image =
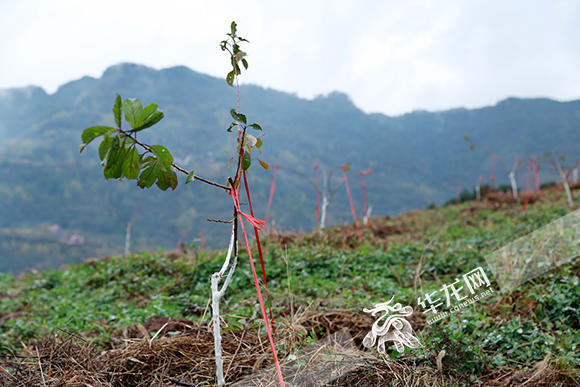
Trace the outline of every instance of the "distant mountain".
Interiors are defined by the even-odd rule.
[[[50,267],[89,256],[122,250],[125,223],[133,217],[133,236],[135,249],[173,248],[180,237],[187,242],[202,236],[211,246],[223,246],[228,233],[226,225],[206,222],[207,217],[226,218],[231,215],[229,197],[202,184],[182,185],[174,192],[143,192],[131,182],[104,181],[94,145],[85,154],[79,155],[80,133],[87,126],[113,123],[111,108],[116,91],[124,97],[139,97],[144,103],[157,102],[167,117],[141,137],[149,143],[166,145],[180,161],[197,173],[224,182],[228,175],[226,164],[233,146],[232,137],[224,130],[230,121],[228,112],[235,104],[235,92],[222,80],[180,66],[159,70],[127,63],[109,67],[99,79],[85,77],[66,84],[50,95],[37,87],[0,90],[0,271],[37,267]],[[368,200],[373,202],[373,215],[394,214],[435,203],[440,204],[455,195],[456,181],[461,181],[464,188],[471,188],[480,174],[487,179],[492,151],[510,168],[515,157],[540,156],[547,152],[566,155],[568,164],[580,159],[580,101],[560,102],[547,99],[507,99],[494,106],[471,110],[457,109],[439,112],[418,111],[395,117],[361,112],[343,93],[333,93],[310,100],[301,99],[293,95],[252,85],[242,85],[241,90],[241,108],[250,120],[259,122],[265,130],[263,160],[314,176],[313,165],[319,161],[328,168],[351,162],[350,184],[360,214],[362,201],[358,171],[373,167],[375,172],[366,178]],[[281,169],[270,218],[276,227],[287,229],[311,229],[314,225],[315,191],[305,179]],[[259,216],[263,217],[272,174],[254,167],[251,174],[255,205]],[[348,221],[350,214],[344,189],[339,189],[329,208],[329,223]],[[541,164],[541,175],[544,180],[552,178],[548,164]],[[508,182],[497,162],[494,171],[500,182]],[[465,135],[471,138],[476,148],[470,151]]]

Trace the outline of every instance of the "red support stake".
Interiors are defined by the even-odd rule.
[[[260,263],[262,271],[262,275],[266,292],[267,299],[269,300],[270,298],[267,282],[266,272],[262,250],[259,235],[259,229],[254,226],[255,237],[259,255]],[[253,207],[252,205],[249,188],[245,171],[243,171],[243,176],[246,193],[248,199],[248,203],[250,210],[250,216],[254,217]],[[272,332],[275,333],[276,329],[274,323],[273,316],[271,308],[271,303],[267,306],[269,307],[270,321],[272,328]]]
[[[230,188],[230,194],[233,200],[234,206],[236,209],[243,235],[246,249],[250,263],[257,293],[261,312],[265,324],[277,374],[279,383],[281,387],[284,387],[285,385],[274,342],[263,299],[258,278],[253,260],[248,238],[244,226],[244,217],[255,229],[265,225],[265,222],[246,214],[241,211],[238,195],[233,184]]]
[[[350,166],[347,164],[343,164],[342,166],[344,181],[346,189],[350,204],[350,206],[354,222],[357,233],[358,238],[360,239],[362,238],[358,224],[353,202],[350,190],[348,183],[348,180],[346,175],[346,171],[350,169]]]
[[[280,168],[280,164],[277,164],[274,168],[274,174],[272,182],[270,194],[266,213],[265,217],[265,221],[264,230],[266,230],[268,222],[270,210],[276,185],[276,180],[278,172]]]
[[[527,209],[530,197],[531,191],[530,173],[533,165],[535,163],[532,157],[532,160],[529,164],[528,162],[526,177],[525,191],[525,195],[523,207],[523,212],[527,211]]]
[[[361,179],[361,183],[363,199],[364,211],[364,217],[363,217],[366,227],[369,228],[369,222],[367,210],[367,205],[365,187],[364,176],[373,172],[372,168],[365,171],[361,171],[360,173]]]

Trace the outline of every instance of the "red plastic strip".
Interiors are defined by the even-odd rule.
[[[253,219],[263,224],[264,222],[241,212],[238,196],[234,186],[232,186],[230,192],[236,209],[238,214],[247,251],[252,270],[257,293],[261,311],[266,327],[268,337],[273,355],[275,365],[280,386],[284,387],[285,383],[282,374],[274,342],[262,296],[259,282],[252,256],[251,250],[244,225],[243,218],[245,218],[251,223],[250,219]]]
[[[529,164],[528,162],[526,177],[525,191],[525,195],[523,209],[524,212],[527,211],[528,203],[530,198],[531,184],[530,179],[531,169],[534,161],[532,160]]]
[[[345,185],[350,204],[350,206],[355,226],[357,233],[358,239],[362,238],[358,224],[356,214],[354,207],[352,198],[345,169],[346,167],[347,166],[343,165],[343,173]]]
[[[270,299],[269,290],[268,290],[266,273],[263,255],[262,249],[260,241],[258,229],[254,227],[255,236],[257,245],[262,272],[266,293],[267,298]],[[243,175],[244,183],[251,215],[253,218],[254,214],[250,195],[249,188],[245,171],[243,171]],[[276,330],[274,323],[273,316],[271,308],[271,305],[269,305],[270,322],[272,327],[272,330],[275,334]]]

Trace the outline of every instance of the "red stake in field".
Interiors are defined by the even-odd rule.
[[[363,221],[368,230],[369,227],[369,210],[367,207],[366,194],[365,187],[364,176],[369,174],[374,171],[373,170],[372,168],[367,170],[360,172],[361,180],[362,193],[363,197],[364,212]]]
[[[527,211],[528,203],[530,198],[531,190],[530,173],[532,169],[532,167],[535,167],[535,163],[533,158],[532,156],[532,160],[528,163],[525,184],[521,184],[526,187],[525,188],[525,194],[523,206],[523,211],[525,212]],[[522,179],[523,181],[523,176]]]
[[[264,231],[265,233],[268,223],[269,215],[273,198],[276,185],[276,181],[278,172],[280,168],[280,164],[277,164],[274,168],[274,174],[271,187],[269,199],[266,213],[265,218]]]
[[[350,170],[350,166],[347,164],[343,164],[342,166],[344,181],[346,189],[350,204],[351,211],[352,213],[353,219],[357,233],[358,238],[360,239],[362,238],[358,224],[355,210],[350,190],[348,183],[348,178],[347,180],[346,172]]]

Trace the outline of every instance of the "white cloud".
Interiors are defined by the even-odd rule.
[[[576,22],[580,16],[580,3],[575,1],[538,2],[534,1],[408,1],[294,1],[290,2],[228,1],[119,1],[81,2],[69,0],[42,1],[25,0],[0,3],[0,88],[37,84],[52,92],[62,83],[85,75],[98,76],[110,65],[124,61],[138,62],[157,68],[183,64],[195,70],[221,77],[226,73],[227,61],[218,46],[231,20],[237,20],[241,31],[252,43],[248,46],[250,67],[244,81],[295,93],[308,98],[335,90],[346,92],[362,110],[398,114],[416,109],[441,109],[462,106],[474,107],[493,103],[508,96],[544,96],[562,99],[580,98],[580,32]]]

